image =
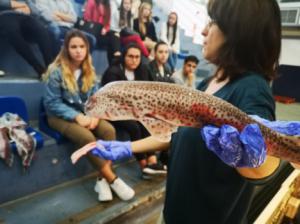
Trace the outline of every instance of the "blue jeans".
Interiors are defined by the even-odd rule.
[[[175,68],[176,68],[177,60],[177,54],[171,51],[170,50],[168,60],[167,62],[170,67],[172,72],[174,72]]]

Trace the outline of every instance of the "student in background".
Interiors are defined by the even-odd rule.
[[[168,15],[168,19],[166,23],[162,23],[160,39],[168,44],[170,52],[169,54],[168,63],[171,68],[172,71],[174,71],[176,67],[177,60],[177,56],[180,51],[180,37],[178,23],[178,16],[176,12],[172,12]]]
[[[132,8],[133,18],[138,18],[138,14],[139,8],[141,4],[141,0],[132,0]]]
[[[111,5],[110,0],[87,0],[85,7],[84,14],[84,20],[101,24],[103,27],[100,34],[96,36],[98,47],[102,47],[107,49],[107,59],[110,66],[114,60],[118,60],[121,54],[120,49],[120,44],[119,37],[114,34],[116,33],[110,30],[112,13]]]
[[[36,72],[39,77],[44,73],[47,67],[53,59],[54,55],[51,46],[52,40],[46,28],[38,21],[34,15],[38,12],[37,11],[34,5],[30,0],[26,1],[2,0],[0,3],[0,10],[1,14],[0,19],[0,37],[6,39],[19,55],[21,55]],[[38,57],[35,53],[30,43],[36,43],[41,53],[44,60],[44,64]]]
[[[174,79],[175,83],[181,84],[187,87],[196,88],[196,82],[195,77],[196,79],[195,71],[199,62],[198,58],[197,57],[193,55],[190,55],[185,58],[183,68],[173,73],[172,78]]]
[[[151,52],[155,45],[157,41],[156,29],[152,20],[152,8],[151,4],[145,2],[140,5],[139,11],[138,18],[134,19],[133,29],[140,34],[140,36],[148,50]]]
[[[39,11],[39,15],[47,26],[48,29],[53,36],[55,41],[54,45],[55,55],[59,52],[65,35],[74,25],[77,19],[77,15],[71,0],[35,0],[35,6]]]
[[[88,98],[98,90],[98,86],[94,69],[92,65],[92,60],[89,51],[89,43],[83,33],[77,30],[72,30],[67,33],[65,39],[63,47],[54,62],[50,65],[45,78],[46,86],[44,101],[44,105],[47,113],[49,126],[60,133],[72,142],[76,143],[77,145],[82,146],[97,139],[114,140],[116,137],[115,128],[107,121],[86,115],[84,112],[84,105]],[[111,189],[123,200],[130,200],[135,195],[134,190],[130,187],[114,173],[111,166],[111,162],[95,157],[90,152],[87,156],[91,163],[99,173],[94,190],[98,193],[98,201],[108,201],[112,200],[112,194]]]
[[[167,43],[163,42],[164,41],[160,41],[155,45],[154,50],[154,60],[151,61],[148,65],[148,72],[152,81],[170,82],[174,84],[174,80],[172,78],[172,74],[171,70],[167,64],[167,62],[169,55],[169,49]]]
[[[125,47],[123,54],[122,61],[120,64],[109,67],[105,72],[102,78],[102,86],[110,82],[123,80],[124,81],[149,81],[150,79],[146,70],[146,66],[141,63],[141,51],[138,45],[134,44],[130,44]],[[166,174],[166,167],[159,163],[158,163],[156,155],[154,152],[147,152],[149,153],[136,154],[136,158],[138,161],[142,171],[142,177],[146,179],[151,178],[151,174],[152,175]],[[141,139],[149,136],[149,133],[143,126],[140,122],[133,120],[127,120],[125,121],[113,121],[112,123],[118,128],[125,130],[129,135],[132,141]]]
[[[113,48],[118,49],[118,53],[120,56],[121,52],[121,47],[123,47],[130,43],[135,43],[139,46],[142,51],[142,53],[145,57],[149,57],[149,53],[138,33],[134,32],[132,28],[133,26],[132,4],[132,0],[122,0],[120,4],[119,5],[118,0],[112,0],[111,3],[111,25],[110,29],[113,34],[119,41],[115,41],[116,46]]]

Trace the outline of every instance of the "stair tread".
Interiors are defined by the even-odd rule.
[[[44,191],[0,206],[0,217],[7,223],[33,223],[32,220],[36,223],[60,223],[81,222],[85,223],[98,222],[103,223],[111,220],[133,209],[139,205],[151,199],[161,197],[165,188],[165,178],[158,177],[150,181],[141,179],[141,174],[137,162],[132,161],[118,165],[115,168],[117,175],[121,177],[124,181],[134,188],[136,195],[133,199],[127,202],[122,201],[114,194],[114,200],[110,202],[100,203],[97,199],[97,195],[93,190],[95,182],[95,174],[91,175],[83,180],[74,181],[69,184],[63,184]]]

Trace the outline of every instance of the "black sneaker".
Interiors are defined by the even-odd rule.
[[[167,174],[167,167],[165,165],[158,163],[154,164],[148,165],[142,170],[143,174],[150,175],[156,175]]]

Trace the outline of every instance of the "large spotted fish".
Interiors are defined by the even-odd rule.
[[[127,81],[119,81],[107,84],[92,96],[86,105],[86,112],[88,115],[110,120],[137,120],[141,122],[153,137],[161,141],[169,141],[172,133],[176,131],[179,126],[201,127],[206,124],[213,124],[217,126],[228,124],[235,127],[240,131],[248,124],[258,123],[267,146],[267,154],[278,157],[291,162],[300,163],[300,136],[289,136],[281,134],[272,130],[248,116],[248,115],[232,105],[214,96],[199,91],[173,84],[157,82]]]

